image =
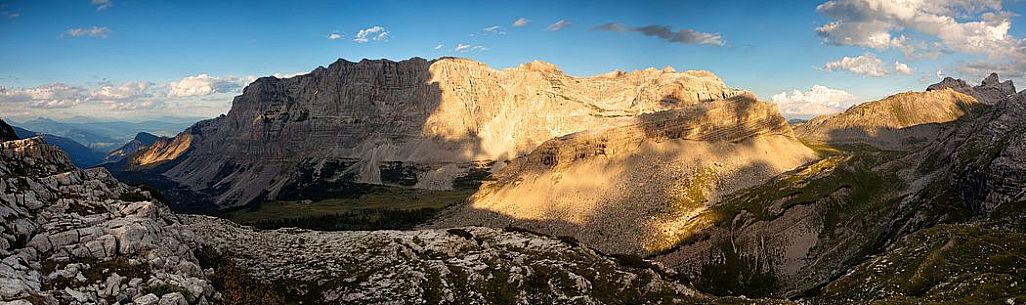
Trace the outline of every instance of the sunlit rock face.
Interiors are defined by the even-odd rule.
[[[933,124],[955,121],[981,105],[977,99],[949,88],[945,88],[923,92],[909,92],[899,93],[880,100],[857,105],[841,113],[817,117],[808,122],[795,127],[795,131],[799,138],[812,143],[838,145],[867,145],[890,150],[910,150],[928,144],[937,137],[941,125]]]
[[[511,225],[549,234],[571,236],[603,251],[647,255],[664,251],[709,223],[689,220],[717,202],[719,196],[761,183],[774,176],[815,159],[814,152],[798,141],[775,105],[757,101],[749,96],[740,96],[723,101],[708,102],[672,110],[638,116],[633,124],[603,130],[577,133],[547,141],[528,155],[514,160],[494,175],[496,181],[485,185],[467,204],[444,216],[429,226],[476,225],[496,227]]]
[[[983,106],[997,104],[1015,93],[1015,88],[1011,80],[1000,82],[998,75],[992,73],[977,86],[972,86],[962,80],[948,77],[938,83],[928,86],[925,92],[907,92],[895,94],[881,100],[863,103],[838,114],[819,116],[808,122],[795,127],[796,134],[806,142],[836,145],[868,145],[884,149],[908,151],[923,147],[936,139],[943,131],[939,130],[943,123],[954,121]]]
[[[171,180],[194,191],[207,194],[220,206],[240,205],[259,198],[276,198],[284,190],[294,194],[299,187],[294,172],[311,169],[317,176],[326,165],[345,164],[343,169],[328,172],[354,174],[357,182],[393,184],[393,177],[382,174],[382,166],[399,162],[409,169],[411,187],[451,189],[453,179],[466,173],[474,161],[498,161],[495,165],[528,153],[546,140],[580,131],[601,129],[632,124],[639,115],[733,97],[744,92],[729,88],[711,73],[702,71],[675,72],[671,69],[612,73],[584,78],[567,76],[551,63],[535,62],[500,71],[470,60],[447,57],[432,61],[416,58],[404,61],[364,60],[356,63],[343,60],[301,76],[285,79],[266,77],[252,83],[235,100],[228,115],[196,124],[173,141],[184,145],[156,145],[132,162],[140,167],[173,159],[175,164],[161,173]],[[341,177],[319,177],[330,181]]]

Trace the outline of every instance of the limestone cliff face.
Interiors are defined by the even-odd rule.
[[[415,187],[450,188],[452,179],[466,171],[474,160],[508,160],[527,153],[548,139],[580,131],[632,124],[638,115],[736,96],[744,92],[729,88],[711,73],[700,71],[647,70],[582,78],[568,76],[549,63],[534,62],[498,71],[473,61],[455,58],[428,60],[416,58],[404,61],[366,60],[356,63],[343,60],[301,76],[285,79],[266,77],[253,82],[233,102],[232,110],[225,116],[197,124],[173,140],[177,145],[154,146],[132,161],[140,166],[175,158],[176,165],[162,173],[175,182],[212,195],[220,206],[235,206],[259,198],[275,198],[283,188],[293,188],[297,168],[343,167],[347,173],[356,173],[359,182],[390,183],[389,177],[382,178],[382,167],[394,161],[416,169]]]
[[[430,226],[437,227],[470,224],[497,227],[511,225],[550,234],[571,236],[603,251],[617,253],[650,254],[662,251],[689,235],[699,224],[687,221],[690,216],[702,212],[717,201],[719,196],[756,184],[814,159],[815,154],[795,138],[790,127],[774,105],[742,96],[723,101],[709,102],[667,111],[639,116],[633,124],[604,130],[576,133],[547,141],[530,154],[514,160],[494,175],[497,181],[487,184],[464,206],[456,208]]]
[[[930,124],[954,121],[976,107],[979,103],[977,99],[949,88],[921,92],[911,92],[899,93],[880,100],[857,105],[839,114],[820,116],[806,123],[796,126],[795,131],[799,138],[809,142],[832,144],[864,144],[891,150],[909,150],[915,147],[920,147],[936,138],[938,125]]]

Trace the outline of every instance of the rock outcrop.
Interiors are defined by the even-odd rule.
[[[605,256],[571,239],[546,237],[523,231],[506,231],[472,227],[437,230],[357,232],[319,232],[290,229],[258,231],[210,216],[176,215],[147,191],[127,186],[112,178],[104,168],[77,169],[60,150],[37,138],[0,142],[0,288],[0,303],[11,304],[288,304],[299,301],[305,304],[507,304],[584,302],[590,304],[618,303],[628,298],[635,304],[696,303],[713,299],[674,279],[657,265],[638,258]]]
[[[140,150],[147,148],[159,139],[160,137],[144,132],[140,132],[130,141],[121,147],[108,153],[104,158],[102,162],[106,163],[117,162]]]
[[[684,220],[716,203],[720,195],[762,183],[772,177],[816,159],[815,153],[794,138],[792,131],[775,106],[747,96],[740,96],[724,101],[708,102],[672,110],[639,116],[634,124],[598,131],[581,132],[547,141],[530,154],[513,160],[493,176],[495,182],[487,183],[464,205],[442,215],[431,227],[466,225],[501,227],[509,225],[526,228],[547,234],[571,236],[597,249],[611,253],[648,254],[658,253],[675,244],[695,230],[695,224]]]
[[[946,77],[940,82],[927,87],[927,91],[941,90],[949,88],[962,93],[972,96],[982,103],[991,105],[1007,97],[1016,93],[1016,90],[1012,80],[1000,81],[999,77],[996,73],[992,73],[983,80],[979,86],[972,86],[963,80]]]
[[[733,97],[744,92],[729,88],[711,73],[702,71],[647,70],[582,78],[568,76],[550,63],[534,62],[498,71],[474,61],[455,58],[428,60],[416,58],[399,62],[384,60],[364,60],[357,63],[342,60],[300,76],[284,79],[264,76],[248,86],[234,101],[231,111],[225,116],[201,122],[172,140],[173,145],[154,145],[130,161],[138,167],[174,160],[175,165],[160,173],[173,182],[207,196],[220,207],[236,206],[255,200],[281,197],[282,193],[303,193],[295,172],[331,167],[344,169],[335,172],[354,174],[357,183],[398,184],[431,189],[450,189],[454,179],[473,168],[475,163],[494,161],[499,165],[529,152],[551,138],[578,132],[632,124],[639,115]],[[397,178],[391,168],[401,167]],[[340,177],[322,177],[328,181]]]
[[[231,263],[265,283],[288,283],[288,287],[307,293],[283,295],[290,301],[323,304],[557,304],[565,303],[614,304],[628,300],[634,304],[695,303],[709,298],[682,284],[672,281],[657,267],[646,262],[630,265],[598,253],[571,240],[541,237],[530,233],[469,227],[440,230],[344,232],[323,232],[288,229],[257,231],[224,220],[206,216],[191,216],[184,220],[211,251],[234,258]]]
[[[0,119],[0,142],[6,141],[15,140],[19,139],[12,127],[5,122]]]
[[[164,205],[153,200],[147,192],[121,184],[101,168],[78,170],[63,152],[37,138],[0,142],[0,215],[3,219],[0,236],[0,287],[0,301],[39,304],[69,304],[126,303],[141,298],[163,299],[178,298],[183,302],[204,304],[213,296],[214,291],[192,253],[194,247],[188,234],[176,227],[177,219]]]

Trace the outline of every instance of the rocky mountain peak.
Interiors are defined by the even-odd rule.
[[[992,73],[987,76],[982,82],[981,85],[984,86],[998,84],[999,82],[999,77],[997,73],[992,72]]]
[[[967,94],[975,98],[980,102],[986,104],[994,104],[1010,95],[1015,94],[1016,90],[1012,80],[1008,80],[1001,82],[997,73],[991,73],[983,80],[979,86],[972,86],[963,80],[950,77],[945,77],[941,82],[927,86],[927,91],[941,90],[949,88],[956,91]]]
[[[929,91],[938,90],[942,90],[948,88],[966,88],[971,87],[964,80],[958,79],[948,76],[939,82],[934,84],[929,85],[926,90]]]
[[[531,62],[523,64],[519,66],[522,69],[527,71],[558,74],[563,74],[559,67],[554,64],[538,60],[536,60]]]

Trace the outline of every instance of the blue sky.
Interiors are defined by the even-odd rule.
[[[1002,71],[1021,81],[1017,51],[995,54],[989,41],[975,49],[958,46],[965,37],[950,37],[933,29],[938,25],[898,18],[906,8],[921,15],[953,17],[953,27],[984,21],[1001,31],[1001,19],[1012,25],[994,44],[1014,43],[1023,35],[1019,26],[1023,4],[980,0],[978,6],[930,6],[934,1],[893,9],[874,0],[835,0],[840,8],[823,8],[825,1],[542,1],[150,1],[92,0],[64,1],[0,1],[0,84],[7,92],[0,96],[0,116],[11,117],[86,115],[104,117],[212,116],[227,110],[228,100],[253,76],[306,72],[339,58],[358,59],[457,56],[475,59],[498,69],[536,60],[553,62],[571,75],[586,76],[617,69],[626,70],[671,66],[679,70],[700,69],[713,71],[731,86],[751,90],[765,100],[785,92],[782,101],[795,101],[795,107],[822,102],[811,97],[813,85],[825,88],[834,110],[859,101],[879,98],[898,91],[919,90],[938,79],[937,72],[977,82],[981,72],[967,67],[976,61],[1009,62]],[[836,21],[852,23],[893,22],[886,30],[895,40],[882,46],[873,42],[858,42],[859,37],[876,37],[872,33],[826,32],[817,29]],[[632,30],[651,25],[668,27],[674,32],[686,30],[718,37],[722,45],[674,42]],[[165,87],[191,76],[195,85],[214,85],[181,94],[139,94]],[[839,62],[845,57],[855,58],[868,55],[883,64],[869,71]],[[359,31],[379,26],[389,33],[380,40],[353,41]],[[54,82],[66,85],[58,96],[27,96],[23,91],[34,88],[48,91]],[[117,94],[103,105],[95,92],[106,85]],[[902,44],[922,43],[923,49],[900,49],[896,36],[905,34]],[[605,31],[596,27],[617,22],[623,31]],[[562,19],[570,25],[555,31],[546,28]],[[77,93],[86,97],[76,100],[46,102],[38,99],[74,98]],[[895,61],[908,66],[913,71],[897,71]],[[512,23],[521,17],[530,21],[519,28]],[[461,52],[454,49],[461,44],[470,46]],[[145,83],[141,89],[124,84]],[[333,32],[342,36],[338,39],[328,39]],[[797,102],[793,90],[803,93]],[[944,51],[931,56],[920,56],[935,51]],[[839,64],[827,70],[829,61]],[[499,26],[492,33],[484,29]]]

